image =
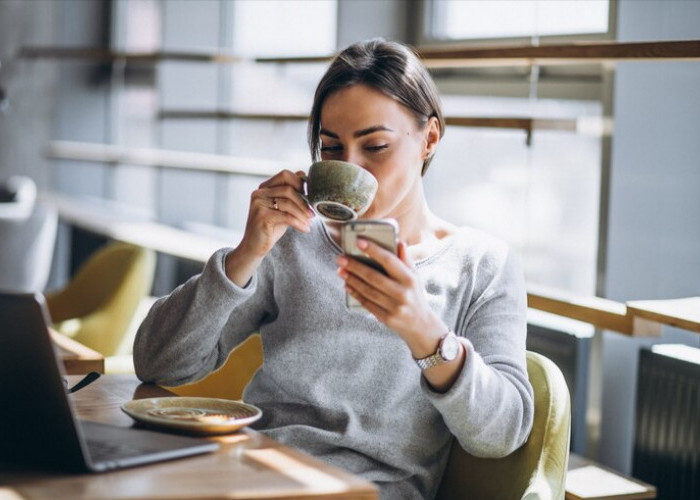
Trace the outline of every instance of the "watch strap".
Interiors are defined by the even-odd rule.
[[[445,359],[442,354],[442,350],[443,344],[445,340],[448,336],[454,336],[454,332],[450,331],[441,338],[435,353],[426,357],[419,359],[413,359],[423,372],[424,371],[435,366],[445,363],[452,360]]]

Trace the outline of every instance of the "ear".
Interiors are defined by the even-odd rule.
[[[437,117],[430,117],[424,129],[424,145],[423,156],[424,160],[430,157],[434,154],[440,139],[440,126]]]

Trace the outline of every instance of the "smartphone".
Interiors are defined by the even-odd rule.
[[[357,248],[356,242],[358,237],[373,241],[384,248],[396,254],[398,249],[398,223],[393,219],[378,219],[374,220],[358,220],[345,223],[341,228],[341,245],[344,252],[348,255],[359,260],[368,265],[386,274],[381,265],[367,256],[364,252]],[[360,303],[346,292],[346,306],[350,309],[363,309]]]

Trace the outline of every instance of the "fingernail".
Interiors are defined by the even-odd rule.
[[[366,240],[359,238],[356,241],[357,247],[363,250],[367,248],[368,246],[368,244]]]
[[[337,259],[337,264],[341,267],[345,267],[348,263],[348,259],[345,257],[342,256]]]
[[[346,270],[342,268],[339,268],[337,272],[337,273],[341,278],[345,280],[347,278],[348,274]]]

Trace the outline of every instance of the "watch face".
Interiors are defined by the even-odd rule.
[[[443,339],[440,348],[440,353],[443,358],[447,361],[451,361],[455,359],[459,352],[459,342],[454,334],[450,334]]]

